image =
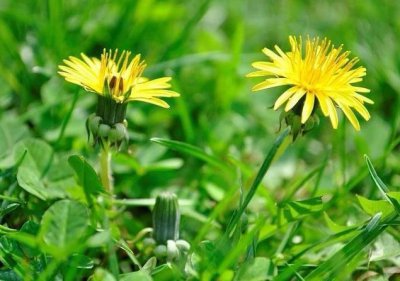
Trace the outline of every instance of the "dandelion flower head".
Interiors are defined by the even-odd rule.
[[[366,74],[365,67],[354,67],[359,58],[349,58],[350,51],[344,51],[342,46],[336,48],[326,38],[322,40],[315,38],[305,40],[305,51],[301,37],[289,36],[289,40],[291,48],[290,52],[284,52],[275,44],[275,51],[264,47],[263,52],[270,60],[255,62],[251,65],[258,70],[246,75],[250,77],[266,77],[264,81],[255,85],[252,90],[256,91],[281,86],[289,86],[274,103],[274,111],[286,103],[284,110],[287,112],[296,109],[301,117],[301,123],[305,124],[319,105],[324,116],[329,116],[332,126],[336,129],[338,125],[338,117],[337,108],[340,108],[356,130],[360,130],[360,125],[354,112],[358,112],[365,120],[370,120],[370,115],[364,103],[374,104],[372,100],[362,95],[371,91],[366,88],[352,85],[361,81]]]
[[[65,65],[59,65],[59,74],[64,77],[66,81],[82,86],[85,90],[96,93],[102,96],[111,98],[118,103],[123,103],[131,101],[140,101],[149,103],[168,108],[169,106],[161,97],[176,97],[180,94],[167,89],[171,87],[170,83],[171,77],[164,77],[152,80],[142,77],[143,72],[146,67],[146,65],[139,54],[130,59],[132,53],[128,51],[123,51],[119,54],[118,50],[112,51],[108,51],[104,50],[100,59],[96,58],[90,58],[81,52],[81,58],[71,56],[63,61]]]

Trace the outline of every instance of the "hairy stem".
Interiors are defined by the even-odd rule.
[[[111,195],[113,195],[113,181],[111,167],[111,154],[109,144],[105,142],[104,145],[101,150],[100,155],[100,176],[102,184],[106,191],[107,192]]]

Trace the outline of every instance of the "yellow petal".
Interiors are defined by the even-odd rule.
[[[352,111],[348,106],[341,103],[338,103],[339,106],[342,110],[353,126],[358,132],[360,129],[360,125],[356,117]]]
[[[326,99],[330,99],[329,98],[322,94],[318,94],[316,95],[319,102],[320,107],[324,116],[328,116],[329,114],[328,106],[326,100]]]
[[[301,121],[303,124],[307,121],[311,114],[314,106],[315,95],[311,93],[307,93],[305,102],[303,107]]]
[[[132,101],[140,101],[152,104],[165,108],[169,108],[170,106],[164,101],[160,99],[154,98],[133,98]]]
[[[355,99],[352,103],[353,106],[357,111],[365,120],[369,120],[370,119],[370,115],[368,111],[362,103]]]
[[[265,89],[279,86],[286,85],[290,84],[290,81],[288,79],[284,78],[270,78],[268,79],[267,79],[263,82],[260,83],[256,85],[252,88],[253,91],[257,91]]]
[[[267,71],[273,73],[280,72],[280,70],[274,63],[266,62],[256,62],[252,64],[253,67],[257,69]]]
[[[153,89],[155,90],[149,89],[151,90],[143,90],[139,91],[133,90],[130,96],[133,98],[142,97],[146,98],[153,97],[179,97],[180,95],[180,94],[170,90]]]
[[[285,110],[286,112],[292,109],[304,95],[306,92],[306,91],[302,89],[298,89],[298,91],[291,97],[286,105]]]
[[[250,73],[245,76],[247,77],[254,77],[269,76],[274,74],[274,73],[267,71],[262,70],[258,71],[255,71]]]
[[[267,48],[265,48],[262,50],[264,54],[271,58],[273,60],[278,60],[276,61],[282,60],[282,58],[269,49]]]
[[[331,121],[332,127],[335,129],[337,129],[338,125],[338,117],[336,109],[331,99],[330,98],[326,98],[324,99],[327,105],[328,110],[330,119]]]
[[[355,93],[354,92],[353,96],[362,102],[368,103],[371,104],[375,104],[373,103],[375,102],[370,99],[362,95]]]
[[[281,105],[285,103],[298,89],[297,87],[292,87],[287,90],[281,95],[279,97],[276,101],[274,105],[274,110],[278,109]]]
[[[369,89],[361,87],[354,87],[354,91],[356,92],[363,93],[369,93],[370,91]]]

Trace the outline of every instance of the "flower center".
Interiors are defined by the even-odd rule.
[[[120,96],[123,94],[124,90],[124,85],[123,78],[121,77],[117,78],[116,76],[112,76],[112,77],[109,82],[109,89],[112,96]]]

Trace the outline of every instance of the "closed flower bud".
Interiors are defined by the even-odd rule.
[[[98,131],[102,118],[100,116],[92,115],[91,115],[88,120],[89,124],[88,122],[90,132],[94,135],[97,135]]]
[[[103,138],[107,138],[109,134],[110,130],[111,129],[109,125],[104,124],[100,124],[98,132],[98,135]]]
[[[296,107],[292,110],[287,112],[284,111],[281,113],[280,120],[285,120],[286,125],[290,126],[291,128],[290,133],[293,137],[293,142],[299,136],[303,135],[319,125],[319,118],[313,111],[312,113],[305,123],[302,123],[301,116],[299,112],[298,111],[298,107]]]
[[[319,124],[319,118],[318,116],[314,114],[308,119],[304,125],[304,131],[305,133],[312,130],[313,128],[318,126]]]
[[[145,238],[143,241],[144,248],[145,247],[154,247],[156,244],[155,240],[153,238],[147,237],[149,238]]]
[[[127,138],[127,127],[122,123],[119,123],[115,124],[115,127],[117,138],[119,141],[124,140],[122,139]]]
[[[153,211],[153,230],[154,228],[153,236],[158,244],[165,244],[169,240],[177,240],[179,236],[179,231],[180,215],[178,203],[178,200],[175,194],[171,193],[164,193],[156,197],[156,202]]]
[[[184,252],[188,252],[190,249],[190,244],[185,240],[180,239],[180,240],[175,241],[176,245],[180,251]]]
[[[178,258],[179,256],[179,250],[174,240],[168,240],[167,243],[167,257],[169,260],[173,260]]]
[[[159,245],[154,249],[154,253],[157,258],[162,258],[167,256],[167,246],[165,245]]]

